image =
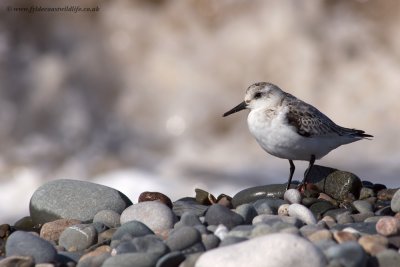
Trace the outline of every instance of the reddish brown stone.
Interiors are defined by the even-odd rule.
[[[87,258],[94,257],[103,254],[110,254],[111,256],[111,251],[112,251],[111,247],[106,245],[104,245],[97,248],[93,251],[87,253],[82,256],[79,260],[80,261],[82,261],[86,259]]]
[[[376,229],[379,234],[386,236],[396,235],[399,232],[400,228],[400,220],[393,217],[384,217],[380,219],[379,219],[376,225]]]
[[[229,196],[224,194],[220,194],[222,195],[219,195],[217,199],[217,203],[226,207],[231,208],[229,209],[233,208],[232,201],[232,197]]]
[[[172,209],[172,203],[169,197],[159,192],[150,192],[146,191],[146,192],[141,193],[138,199],[138,202],[153,201],[159,201],[167,206]]]
[[[55,241],[57,242],[62,232],[67,228],[73,225],[79,224],[83,222],[73,219],[60,219],[54,221],[45,223],[42,227],[40,233],[40,237],[47,240],[51,241]]]

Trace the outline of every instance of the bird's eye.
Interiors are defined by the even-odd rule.
[[[261,98],[262,94],[261,92],[257,92],[254,96],[255,99]]]

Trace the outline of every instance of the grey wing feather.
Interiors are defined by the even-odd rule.
[[[364,131],[342,127],[336,124],[330,119],[325,115],[317,109],[311,105],[307,104],[302,101],[297,99],[293,99],[289,104],[289,110],[287,114],[287,119],[288,123],[296,128],[297,133],[305,137],[334,135],[341,136],[347,136],[357,138],[373,137],[364,133]]]

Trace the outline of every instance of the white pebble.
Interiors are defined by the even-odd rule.
[[[300,204],[291,204],[289,207],[289,216],[297,218],[307,224],[316,224],[317,222],[316,218],[315,217],[311,211],[306,207]]]
[[[278,215],[284,216],[288,216],[289,214],[288,207],[289,209],[290,204],[282,204],[278,209]]]
[[[301,196],[300,192],[296,189],[288,189],[284,194],[284,199],[288,201],[288,202],[292,204],[296,203],[300,203],[301,201]]]

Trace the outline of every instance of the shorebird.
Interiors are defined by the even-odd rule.
[[[339,146],[357,141],[363,139],[368,139],[374,137],[361,130],[342,127],[336,124],[330,119],[316,108],[309,104],[282,90],[277,86],[273,84],[264,82],[259,82],[253,84],[247,88],[244,101],[227,112],[223,114],[223,118],[244,109],[250,109],[247,121],[250,132],[264,150],[271,155],[281,158],[289,160],[290,170],[286,190],[290,186],[295,169],[294,160],[300,160],[310,162],[306,170],[301,184],[305,185],[307,182],[308,175],[313,166],[316,159],[320,159]]]

